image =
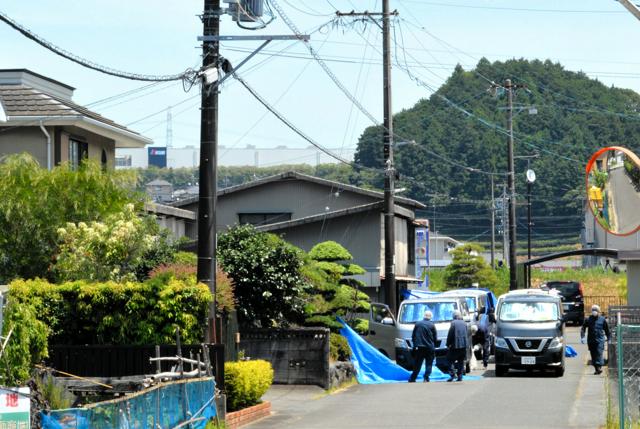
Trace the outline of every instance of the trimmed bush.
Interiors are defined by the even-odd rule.
[[[351,354],[351,350],[345,337],[342,336],[342,335],[331,332],[330,335],[330,359],[333,361],[349,361]]]
[[[50,328],[49,344],[165,344],[174,342],[176,326],[180,328],[183,343],[198,343],[202,341],[205,322],[211,297],[206,285],[196,284],[195,279],[177,279],[172,276],[162,276],[140,283],[129,282],[120,284],[111,282],[101,283],[91,283],[80,281],[55,285],[43,280],[17,280],[10,284],[9,299],[15,302],[32,304],[38,318]]]
[[[7,336],[9,331],[12,330],[12,334],[0,362],[0,375],[3,385],[13,386],[20,385],[30,378],[30,373],[34,364],[39,363],[48,356],[47,337],[49,331],[46,325],[36,318],[37,312],[33,306],[28,304],[10,300],[4,314],[3,336]]]
[[[274,372],[270,363],[263,360],[255,360],[251,361],[225,362],[225,386],[227,397],[227,405],[228,411],[233,411],[248,407],[259,403],[263,394],[266,392],[273,382]]]

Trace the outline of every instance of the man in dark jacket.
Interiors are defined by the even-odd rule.
[[[466,352],[468,345],[468,329],[467,325],[462,319],[461,312],[457,310],[453,312],[454,319],[451,324],[447,338],[447,346],[448,350],[447,359],[449,363],[449,367],[450,379],[446,381],[450,382],[456,379],[456,371],[457,373],[457,381],[462,381],[465,365]]]
[[[432,371],[432,366],[435,353],[435,346],[437,338],[437,331],[435,325],[432,321],[432,311],[426,311],[424,315],[424,319],[415,323],[412,335],[413,352],[414,362],[414,368],[408,382],[415,382],[424,360],[425,366],[424,381],[429,383],[429,378]]]
[[[603,357],[605,341],[610,337],[610,333],[606,318],[601,315],[599,306],[593,304],[592,309],[592,314],[585,320],[581,329],[581,339],[584,343],[585,330],[588,330],[587,339],[588,348],[591,354],[592,364],[595,369],[594,376],[602,373],[601,367],[604,365],[604,361]]]
[[[486,371],[490,354],[491,336],[491,326],[496,323],[495,315],[492,309],[487,309],[483,306],[479,312],[477,317],[478,325],[478,330],[473,339],[474,344],[480,344],[482,349],[482,356],[483,366]]]

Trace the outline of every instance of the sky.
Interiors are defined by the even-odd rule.
[[[580,71],[607,84],[640,91],[640,58],[636,47],[640,36],[640,23],[615,0],[389,0],[400,16],[394,21],[393,53],[403,62],[406,57],[413,72],[426,82],[431,89],[416,84],[397,66],[392,71],[394,113],[409,108],[438,89],[458,63],[470,70],[482,56],[492,61],[512,58],[549,59],[562,63],[569,70]],[[0,11],[61,48],[99,64],[128,72],[158,75],[179,73],[202,64],[197,36],[202,34],[202,1],[98,0],[3,0]],[[199,144],[200,124],[198,85],[186,92],[181,82],[152,85],[109,76],[79,66],[46,50],[0,22],[0,68],[26,68],[77,88],[73,100],[152,139],[157,147],[166,145],[167,111],[171,107],[174,148]],[[310,55],[303,42],[274,40],[262,53],[255,56],[238,72],[252,87],[292,123],[316,141],[340,155],[352,152],[362,131],[374,123],[351,102]],[[335,22],[335,11],[380,11],[381,0],[275,0],[301,32],[311,35],[311,44],[340,82],[378,122],[382,120],[381,30],[373,24]],[[258,103],[241,85],[230,77],[220,90],[219,155],[223,159],[228,148],[289,146],[295,148],[310,146]],[[228,15],[222,18],[221,35],[288,35],[293,34],[280,15],[263,30],[250,31],[239,28]],[[262,42],[224,41],[220,53],[236,65]],[[93,103],[145,86],[134,94],[98,104]]]

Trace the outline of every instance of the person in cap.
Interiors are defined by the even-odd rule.
[[[607,341],[610,336],[609,328],[605,317],[600,314],[600,309],[598,305],[592,305],[592,314],[585,320],[581,329],[581,340],[584,344],[585,331],[587,331],[587,343],[591,356],[592,364],[595,370],[594,375],[602,373],[602,367],[604,364],[604,359],[603,357],[605,341]]]
[[[462,320],[462,316],[460,311],[457,310],[453,312],[453,320],[450,326],[447,338],[447,358],[449,365],[449,370],[450,378],[447,382],[452,382],[457,376],[457,381],[462,381],[464,371],[468,337],[468,328],[466,323]]]
[[[415,323],[412,335],[414,366],[413,371],[408,381],[411,383],[415,382],[423,363],[425,364],[424,382],[428,382],[432,371],[433,360],[435,355],[435,346],[437,338],[437,331],[435,325],[431,320],[433,316],[431,311],[425,311],[423,319]]]

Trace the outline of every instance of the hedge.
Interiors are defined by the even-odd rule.
[[[224,367],[225,371],[225,388],[227,396],[227,405],[228,411],[233,411],[248,407],[259,403],[263,394],[266,392],[273,382],[274,372],[270,363],[263,360],[251,360],[249,361],[226,362]]]
[[[83,281],[70,282],[57,285],[43,280],[17,280],[11,283],[9,289],[9,299],[34,306],[38,318],[50,328],[49,344],[161,344],[174,343],[176,327],[180,328],[183,343],[200,343],[203,336],[203,324],[206,319],[211,296],[206,286],[184,279],[179,279],[169,276],[161,276],[141,283],[130,282],[124,283],[90,283]]]

